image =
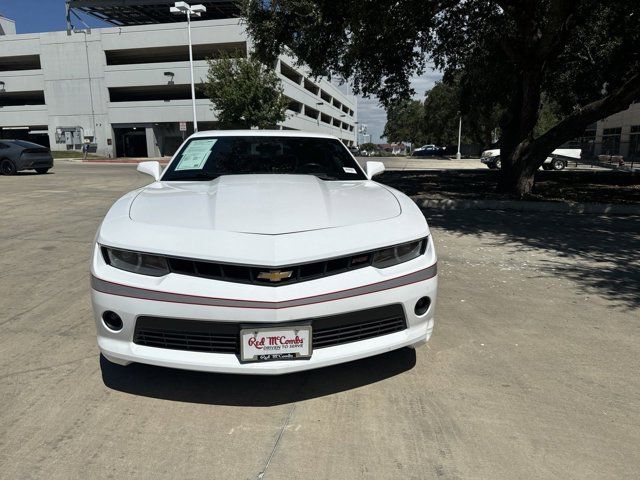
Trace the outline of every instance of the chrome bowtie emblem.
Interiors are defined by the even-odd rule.
[[[285,279],[289,279],[292,275],[293,271],[288,271],[273,270],[266,272],[260,272],[257,278],[261,280],[267,280],[271,282],[279,282]]]

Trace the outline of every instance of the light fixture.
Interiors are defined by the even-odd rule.
[[[5,93],[6,89],[5,91],[5,83],[4,81],[0,81],[0,93]]]
[[[174,76],[175,76],[174,72],[166,71],[165,73],[164,71],[164,76],[168,78],[168,85],[174,85]]]
[[[189,53],[191,93],[192,101],[194,133],[198,131],[198,127],[196,109],[196,101],[194,77],[193,54],[191,32],[191,16],[199,17],[206,11],[206,7],[201,4],[191,6],[187,2],[181,1],[177,1],[170,9],[171,14],[185,14],[187,18],[188,43]]]

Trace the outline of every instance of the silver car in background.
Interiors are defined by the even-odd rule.
[[[47,173],[49,169],[53,167],[53,158],[49,149],[41,145],[22,140],[10,140],[0,139],[0,174],[5,175],[12,175],[19,171],[28,170],[34,170],[39,174],[43,174]]]

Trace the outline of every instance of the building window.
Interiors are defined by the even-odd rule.
[[[306,105],[305,106],[305,110],[304,112],[306,116],[314,119],[318,119],[319,111],[313,108]]]
[[[302,113],[302,103],[299,102],[292,99],[288,97],[284,97],[288,100],[288,103],[287,110],[291,111],[295,113]]]
[[[162,101],[169,102],[172,100],[191,100],[191,94],[190,85],[186,84],[174,85],[138,86],[128,87],[114,87],[108,88],[109,98],[111,103],[126,102],[155,101]],[[196,89],[196,99],[207,99],[206,95],[200,89]]]
[[[285,63],[281,61],[280,66],[280,73],[286,78],[290,80],[299,85],[302,81],[302,76],[296,70],[289,66]]]
[[[38,55],[22,55],[18,56],[4,56],[0,57],[0,71],[10,71],[33,70],[37,70],[41,69],[40,56]]]
[[[630,132],[629,142],[629,148],[628,159],[636,161],[640,160],[640,125],[631,126]]]
[[[620,150],[621,127],[616,128],[608,128],[603,130],[602,145],[602,149],[601,153],[607,155],[615,155],[619,154]]]
[[[105,51],[106,65],[126,65],[160,63],[189,61],[189,54],[186,45],[171,45],[171,46],[108,50]],[[192,48],[194,61],[202,61],[210,58],[215,59],[225,56],[236,58],[246,57],[246,42],[235,42],[233,43],[207,44],[195,44]]]
[[[323,90],[320,90],[320,95],[323,101],[328,102],[326,103],[331,104],[332,100],[332,98],[328,93]]]
[[[309,80],[305,78],[304,81],[304,88],[315,95],[318,95],[320,90],[319,87]]]
[[[596,123],[594,123],[588,126],[587,126],[582,136],[575,138],[575,144],[564,148],[581,148],[581,157],[584,159],[589,159],[594,158],[595,154],[596,132]]]

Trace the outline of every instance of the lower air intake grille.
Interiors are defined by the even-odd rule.
[[[138,317],[134,334],[134,343],[151,347],[217,353],[239,353],[239,341],[240,323],[214,322],[153,317]],[[406,329],[406,322],[403,307],[398,304],[332,316],[310,319],[313,330],[313,349],[344,344],[385,335]],[[252,324],[242,323],[244,327]]]

